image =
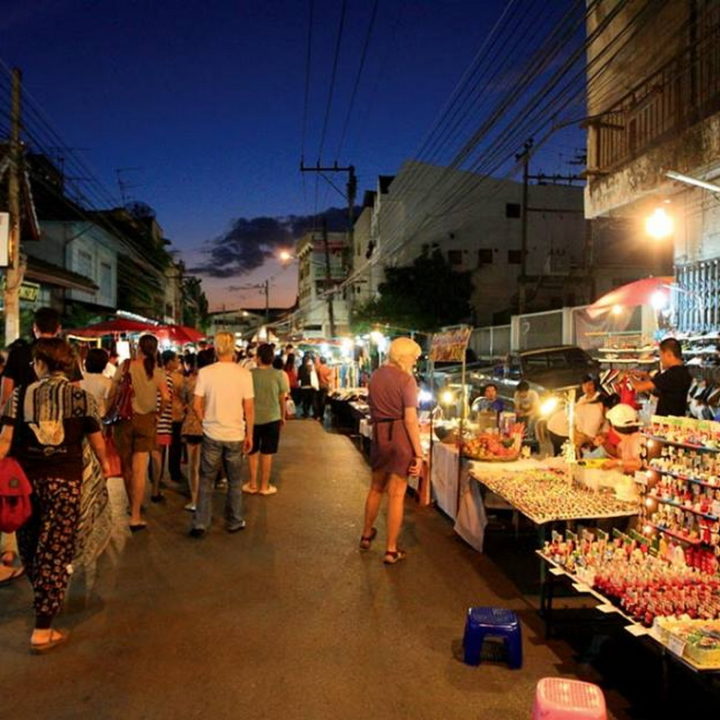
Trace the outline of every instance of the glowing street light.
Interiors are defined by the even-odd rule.
[[[292,253],[287,250],[281,250],[278,255],[278,258],[283,262],[288,262],[296,258],[294,256]]]
[[[674,228],[674,223],[672,217],[668,214],[664,208],[656,208],[652,214],[645,220],[645,228],[647,233],[652,237],[656,239],[662,239],[671,235]]]

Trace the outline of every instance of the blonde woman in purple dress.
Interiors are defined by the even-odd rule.
[[[400,337],[392,341],[388,355],[388,362],[373,373],[369,385],[369,401],[373,431],[371,450],[372,483],[366,500],[364,527],[360,542],[361,549],[368,549],[377,533],[374,524],[377,518],[384,493],[388,494],[386,550],[384,556],[384,564],[394,564],[405,558],[406,552],[398,547],[397,543],[403,521],[404,499],[407,487],[407,475],[419,475],[422,464],[422,451],[417,410],[418,400],[418,386],[412,374],[415,364],[421,353],[421,347],[410,338]]]

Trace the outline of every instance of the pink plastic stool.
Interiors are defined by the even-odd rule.
[[[585,682],[554,677],[541,679],[537,684],[532,716],[532,720],[607,720],[606,707],[603,692],[597,685]]]

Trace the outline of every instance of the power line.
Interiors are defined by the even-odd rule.
[[[335,155],[336,161],[339,160],[341,151],[352,114],[360,81],[362,75],[376,17],[378,8],[379,0],[375,0],[373,6],[364,42],[358,71],[356,75],[348,109],[342,128],[340,138]]]
[[[318,164],[321,161],[332,103],[336,79],[337,69],[344,28],[347,0],[343,0],[341,10],[335,46],[330,85],[329,86],[328,97],[324,119],[318,153]]]

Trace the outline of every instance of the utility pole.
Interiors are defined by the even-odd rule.
[[[9,265],[6,271],[6,279],[4,295],[5,330],[5,344],[7,345],[20,337],[20,287],[23,281],[24,269],[21,264],[20,249],[20,203],[19,180],[22,150],[20,140],[21,96],[21,71],[15,67],[12,71],[12,78],[9,157],[8,202],[9,220]]]
[[[268,278],[264,281],[263,288],[264,286],[265,304],[265,320],[266,326],[269,322],[269,287],[270,279]]]
[[[518,313],[521,314],[525,311],[526,301],[527,267],[527,246],[528,207],[529,185],[529,165],[530,151],[533,145],[533,140],[530,139],[524,143],[524,150],[516,155],[516,160],[523,160],[523,183],[521,217],[521,268],[518,286]]]
[[[327,224],[327,218],[323,217],[322,224],[322,232],[325,260],[325,273],[327,289],[328,316],[330,328],[330,339],[336,338],[336,331],[334,313],[333,294],[330,290],[332,283],[332,279],[329,246]]]
[[[354,164],[343,167],[336,162],[331,166],[324,167],[319,164],[319,160],[315,166],[307,166],[301,159],[300,172],[329,173],[344,172],[348,174],[348,180],[346,184],[346,196],[348,211],[348,222],[347,227],[348,247],[343,256],[343,268],[349,267],[354,250],[354,211],[357,192],[357,178]],[[330,299],[329,311],[331,331],[334,338],[335,330],[334,315],[332,309],[332,302]],[[328,283],[328,292],[330,292],[331,277],[328,269],[327,275]],[[327,237],[327,230],[326,223],[323,223],[323,238]],[[341,191],[331,182],[330,184],[342,195]]]

